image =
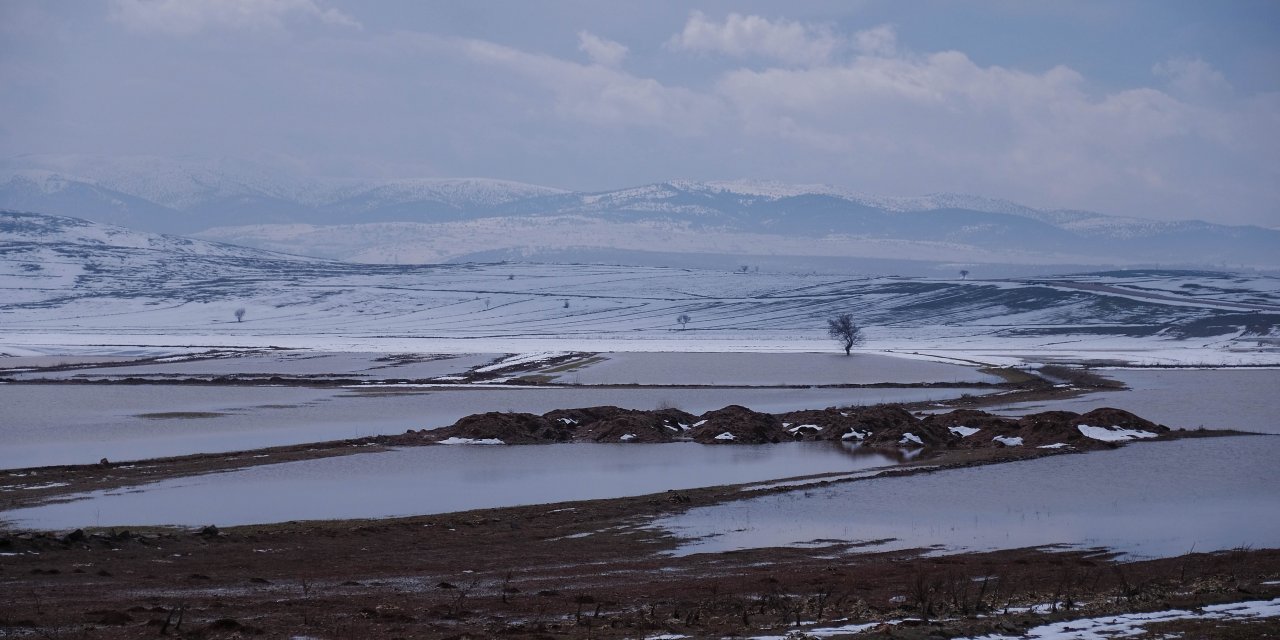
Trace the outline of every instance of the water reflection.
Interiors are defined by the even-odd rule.
[[[986,550],[1060,544],[1112,548],[1139,556],[1164,556],[1249,545],[1257,547],[1280,547],[1280,512],[1276,496],[1280,486],[1280,467],[1273,462],[1280,454],[1280,437],[1254,436],[1135,444],[1120,449],[904,477],[867,480],[701,508],[658,521],[656,525],[689,540],[678,552],[682,554],[795,544],[817,539],[860,541],[895,538],[875,548],[886,550],[936,546],[950,550]]]
[[[449,512],[482,508],[637,495],[676,489],[755,482],[814,474],[856,471],[894,464],[892,460],[874,452],[847,449],[832,443],[784,443],[770,446],[673,444],[575,444],[514,447],[432,446],[258,467],[239,471],[166,481],[138,488],[92,494],[72,502],[0,513],[0,518],[31,529],[66,529],[85,526],[132,526],[149,524],[232,525],[306,519],[372,518]]]
[[[969,389],[880,388],[868,389],[691,388],[519,389],[492,388],[432,389],[416,394],[368,395],[341,390],[279,387],[206,387],[173,385],[0,385],[0,469],[43,465],[96,463],[102,457],[115,461],[210,452],[231,451],[375,435],[446,426],[464,416],[487,411],[523,411],[541,414],[554,409],[608,405],[640,410],[669,405],[697,414],[736,403],[765,413],[843,405],[942,399],[980,391]],[[199,419],[179,417],[181,413],[216,412],[224,415]],[[171,414],[161,419],[138,418],[138,414]]]

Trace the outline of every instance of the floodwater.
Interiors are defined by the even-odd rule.
[[[895,464],[883,455],[849,450],[837,443],[785,443],[776,445],[620,444],[581,444],[521,446],[432,446],[255,467],[237,471],[174,479],[125,490],[92,493],[78,500],[0,513],[0,519],[22,528],[61,530],[87,526],[196,525],[214,524],[221,526],[313,519],[372,518],[452,512],[463,510],[638,495],[677,489],[752,482],[820,473],[853,471]]]
[[[1125,383],[1131,390],[1092,394],[1078,398],[1048,402],[1021,403],[991,410],[1003,414],[1018,415],[1048,410],[1067,410],[1081,412],[1101,406],[1108,406],[1127,410],[1148,419],[1171,427],[1193,429],[1198,427],[1242,430],[1263,433],[1280,434],[1280,369],[1115,369],[1099,371],[1102,375]]]
[[[110,367],[99,367],[16,374],[15,379],[56,379],[147,377],[193,377],[243,374],[259,376],[277,375],[367,378],[373,380],[393,378],[406,379],[423,379],[462,373],[485,364],[501,356],[497,354],[427,355],[420,360],[400,360],[382,353],[331,353],[300,351],[224,355],[219,357]]]
[[[1280,436],[1244,436],[1133,444],[1115,450],[832,485],[701,508],[658,520],[654,525],[687,540],[676,552],[680,555],[751,548],[795,545],[817,540],[867,541],[889,539],[893,541],[869,547],[875,551],[935,547],[941,551],[979,551],[1054,545],[1109,548],[1139,557],[1167,557],[1191,551],[1211,551],[1247,545],[1257,548],[1280,548],[1280,464]]]
[[[607,405],[636,409],[675,407],[697,414],[736,403],[758,411],[775,412],[834,406],[945,399],[986,390],[973,389],[876,388],[872,389],[668,388],[432,388],[403,393],[375,394],[353,390],[292,387],[229,387],[177,385],[10,385],[0,385],[0,469],[47,465],[95,463],[102,458],[118,461],[190,454],[231,451],[402,432],[406,430],[444,427],[467,415],[490,411],[546,412],[555,409]]]
[[[663,521],[661,525],[691,540],[679,553],[693,553],[751,547],[783,545],[823,538],[846,540],[897,539],[881,548],[894,549],[939,545],[947,549],[990,549],[1059,544],[1109,547],[1140,556],[1163,556],[1239,546],[1280,547],[1280,437],[1270,435],[1132,444],[1116,450],[951,471],[796,492],[703,509]],[[1117,407],[1175,428],[1229,428],[1280,435],[1280,370],[1254,369],[1172,370],[1106,370],[1104,375],[1125,382],[1131,389],[1062,400],[1015,404],[992,411],[1014,415],[1050,410],[1086,411],[1103,406]]]
[[[1001,382],[1000,378],[967,366],[872,354],[845,355],[837,353],[627,353],[600,354],[605,359],[558,375],[556,382],[576,384],[651,384],[756,385],[807,385],[944,382],[958,383],[979,382]]]

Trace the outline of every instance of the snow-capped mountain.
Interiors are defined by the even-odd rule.
[[[913,197],[875,196],[833,186],[744,181],[698,182],[681,180],[589,193],[490,179],[306,180],[250,163],[223,159],[97,158],[81,156],[24,156],[0,163],[0,208],[76,216],[153,231],[195,233],[204,238],[327,258],[380,262],[515,257],[531,260],[584,260],[654,264],[707,264],[706,259],[758,262],[766,255],[787,269],[810,264],[793,258],[886,258],[933,263],[1214,266],[1280,269],[1280,231],[1258,227],[1233,227],[1196,221],[1164,222],[1070,210],[1039,210],[1003,200],[947,193]]]

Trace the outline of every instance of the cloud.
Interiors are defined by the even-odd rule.
[[[542,54],[531,53],[491,42],[471,39],[451,40],[462,54],[471,60],[499,67],[526,78],[554,95],[554,111],[563,117],[599,125],[612,125],[626,127],[656,127],[683,135],[700,134],[704,125],[717,119],[720,109],[717,99],[682,87],[667,86],[652,78],[642,78],[602,64],[585,65]]]
[[[585,52],[592,63],[610,67],[617,67],[622,61],[628,52],[628,48],[620,43],[602,38],[584,30],[578,33],[580,43],[579,50]]]
[[[892,55],[896,53],[897,43],[896,29],[889,25],[881,25],[874,28],[857,32],[854,36],[854,46],[860,53],[875,55]]]
[[[1228,203],[1258,202],[1277,190],[1266,181],[1279,170],[1273,150],[1277,141],[1275,100],[1229,101],[1209,105],[1190,96],[1230,94],[1225,78],[1200,60],[1184,60],[1157,66],[1174,90],[1140,87],[1096,93],[1081,74],[1062,65],[1040,73],[979,64],[956,50],[923,55],[893,55],[893,48],[878,44],[866,48],[880,53],[859,56],[849,62],[797,69],[738,69],[722,75],[715,88],[748,135],[807,151],[837,163],[847,175],[877,176],[910,189],[950,190],[1020,198],[1032,204],[1173,212],[1221,210]]]
[[[1171,90],[1183,96],[1190,98],[1217,99],[1233,93],[1233,87],[1222,74],[1205,61],[1197,57],[1174,57],[1153,66],[1152,73],[1167,80]]]
[[[829,27],[782,20],[773,21],[754,15],[729,14],[723,23],[714,22],[700,11],[694,11],[690,15],[682,31],[668,41],[668,47],[677,50],[707,53],[717,53],[739,58],[760,57],[797,65],[818,64],[828,61],[844,44],[842,39],[833,34]]]
[[[323,7],[314,0],[112,0],[110,17],[134,31],[163,33],[169,35],[188,35],[211,29],[281,29],[289,19],[300,18],[315,20],[327,25],[358,29],[362,28],[360,23],[337,9]]]

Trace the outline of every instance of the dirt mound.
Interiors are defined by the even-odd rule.
[[[464,417],[454,424],[431,432],[436,441],[447,441],[450,437],[471,440],[499,440],[507,444],[530,444],[564,442],[570,441],[574,430],[564,423],[554,422],[536,414],[520,413],[487,412]]]
[[[1124,410],[1107,407],[1103,407],[1089,411],[1079,417],[1079,424],[1101,427],[1117,427],[1123,429],[1129,429],[1145,431],[1158,434],[1170,431],[1168,427],[1155,423]]]
[[[948,445],[955,437],[944,428],[923,422],[899,405],[877,405],[869,407],[855,409],[851,412],[852,424],[851,430],[839,437],[848,440],[859,440],[868,446],[881,447],[921,447],[943,447]]]
[[[694,427],[687,433],[694,441],[706,444],[755,444],[776,443],[791,439],[791,435],[784,430],[779,419],[775,415],[756,412],[738,405],[731,405],[725,408],[704,413]]]
[[[1015,438],[1021,437],[1021,428],[1017,420],[1001,417],[982,411],[967,409],[960,409],[946,413],[928,416],[921,422],[931,427],[936,427],[950,435],[948,447],[970,449],[991,446],[1010,446],[1003,443],[1016,442]],[[1002,443],[997,437],[1005,439]]]
[[[574,441],[599,442],[668,442],[683,436],[684,430],[697,420],[693,415],[676,409],[661,409],[649,411],[628,409],[612,406],[599,406],[582,408],[554,410],[543,415],[548,420],[573,432]]]
[[[673,441],[681,432],[678,426],[669,426],[659,417],[649,412],[635,411],[588,423],[578,428],[574,436],[575,441],[606,442],[655,443]]]
[[[778,416],[784,428],[792,439],[804,441],[823,440],[839,437],[839,434],[846,432],[852,423],[847,413],[831,408],[822,410],[802,410],[785,413]]]
[[[613,418],[632,411],[615,406],[607,405],[601,406],[566,409],[556,409],[543,414],[543,418],[574,428],[590,423]]]

